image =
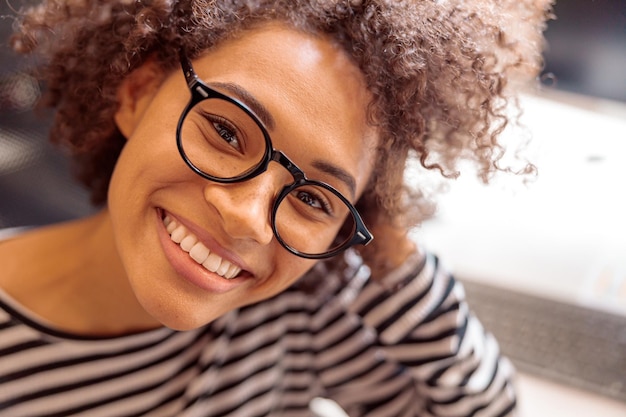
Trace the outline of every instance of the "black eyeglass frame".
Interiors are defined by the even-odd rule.
[[[273,204],[270,222],[274,235],[283,247],[293,254],[306,259],[323,259],[332,257],[352,246],[360,244],[365,246],[373,240],[373,235],[366,227],[360,215],[351,202],[332,186],[324,182],[308,179],[303,171],[282,152],[273,148],[270,136],[262,122],[251,109],[238,100],[213,89],[207,85],[197,76],[189,59],[181,52],[180,57],[181,65],[191,96],[179,119],[176,131],[177,148],[184,161],[195,173],[208,180],[225,184],[242,182],[253,178],[265,172],[272,161],[276,162],[288,170],[294,179],[294,182],[283,187]],[[199,169],[188,157],[183,147],[181,134],[183,122],[193,106],[204,100],[213,98],[220,99],[233,104],[240,108],[256,123],[263,135],[266,144],[264,155],[257,165],[237,176],[229,178],[215,177]],[[353,236],[334,249],[320,254],[310,254],[298,251],[285,242],[280,235],[275,220],[278,207],[284,198],[295,189],[306,184],[321,187],[326,189],[338,197],[348,208],[355,221]]]

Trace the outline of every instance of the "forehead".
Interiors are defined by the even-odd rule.
[[[239,34],[234,38],[220,44],[192,62],[199,77],[209,84],[217,85],[231,83],[242,88],[266,109],[271,122],[267,123],[274,147],[283,151],[311,177],[331,182],[327,174],[315,168],[320,161],[340,166],[356,178],[357,192],[361,192],[371,173],[377,140],[376,130],[367,123],[367,106],[371,98],[359,69],[353,64],[345,52],[326,38],[312,35],[277,24],[269,24]],[[245,102],[247,97],[236,97]]]

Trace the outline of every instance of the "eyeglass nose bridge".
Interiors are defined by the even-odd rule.
[[[294,179],[294,183],[299,183],[299,182],[307,179],[303,171],[294,163],[282,152],[278,150],[273,150],[270,157],[270,162],[272,161],[276,162],[286,169],[291,174]]]

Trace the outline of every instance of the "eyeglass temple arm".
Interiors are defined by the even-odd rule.
[[[181,65],[189,89],[192,93],[192,96],[198,98],[203,99],[209,96],[205,85],[200,79],[195,72],[190,61],[182,51],[179,53]]]
[[[193,89],[194,85],[200,81],[194,70],[190,61],[185,54],[181,51],[179,54],[179,58],[187,84],[190,89]]]

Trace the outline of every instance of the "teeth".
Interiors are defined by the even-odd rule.
[[[184,251],[188,252],[196,245],[197,241],[196,237],[192,235],[186,235],[188,236],[184,237],[180,243],[180,246]]]
[[[212,272],[217,272],[217,271],[221,264],[222,260],[219,256],[213,253],[209,253],[208,257],[201,263],[204,267]]]
[[[209,255],[209,251],[204,245],[200,244],[197,244],[193,246],[189,252],[189,254],[197,263],[201,264],[206,260]]]
[[[179,245],[181,249],[188,253],[193,260],[208,270],[217,274],[227,279],[231,279],[235,277],[241,272],[241,268],[213,253],[205,246],[191,233],[183,226],[178,224],[167,215],[163,220],[166,229],[170,235],[171,240]]]
[[[227,272],[224,274],[225,278],[230,279],[234,278],[240,271],[240,269],[235,265],[231,265]]]
[[[173,241],[179,244],[186,235],[187,233],[186,229],[185,229],[182,225],[177,227],[170,234],[172,242]],[[172,222],[171,224],[172,226],[176,223]]]
[[[171,224],[172,221],[170,217],[169,219],[169,216],[166,216],[163,220],[164,225],[167,227]]]
[[[222,262],[220,266],[217,271],[215,271],[218,275],[223,276],[225,276],[226,272],[228,271],[232,264],[231,264],[227,262]]]

